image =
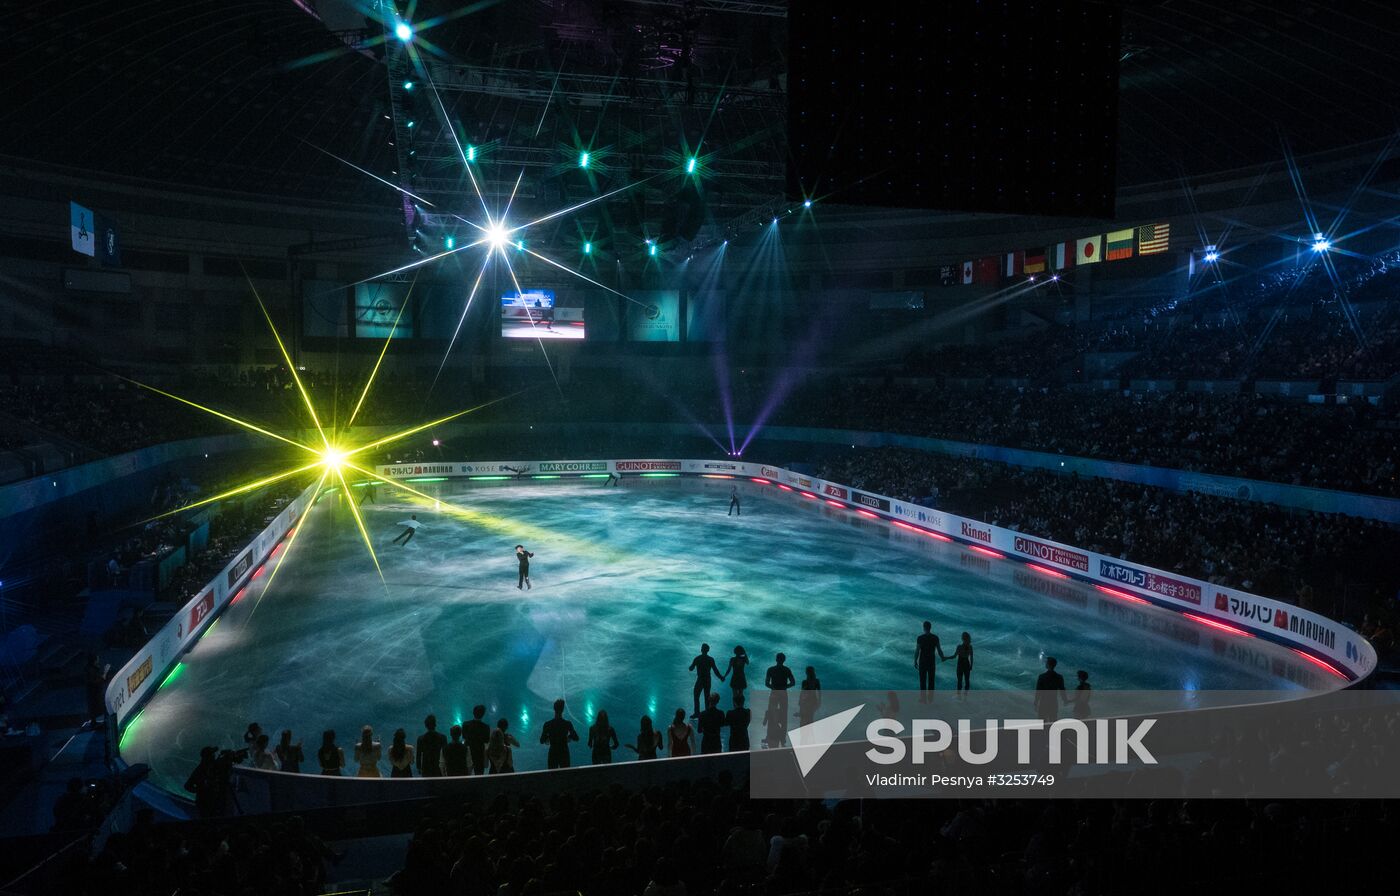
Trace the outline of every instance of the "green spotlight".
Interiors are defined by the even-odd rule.
[[[446,249],[450,250],[455,247],[455,238],[449,235],[445,238],[444,243]]]
[[[657,255],[657,245],[653,242],[649,240],[648,243],[648,254],[653,257]]]
[[[586,255],[591,255],[593,247],[591,242],[585,242],[583,245],[583,253]]]
[[[408,80],[403,83],[403,89],[406,91],[412,91],[414,87],[414,81]]]
[[[578,167],[582,169],[588,169],[591,159],[591,153],[584,151],[579,154],[578,161]]]
[[[413,120],[409,120],[405,126],[409,129],[415,127],[416,122]]]
[[[698,160],[694,157],[690,157],[686,164],[686,173],[691,174],[696,172],[698,165]]]
[[[466,148],[466,158],[468,162],[472,162],[476,161],[477,153],[477,149],[474,145],[468,144]]]

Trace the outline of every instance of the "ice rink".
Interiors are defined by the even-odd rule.
[[[971,633],[976,652],[976,688],[1032,688],[1045,654],[1055,655],[1068,682],[1081,667],[1098,689],[1269,689],[1336,684],[1288,649],[1208,628],[1173,613],[1103,595],[1090,587],[1043,576],[1014,561],[993,559],[768,487],[742,482],[743,517],[726,517],[730,481],[629,478],[621,488],[604,488],[599,480],[494,483],[426,482],[414,485],[465,509],[464,513],[381,489],[361,508],[384,574],[381,581],[341,493],[326,494],[309,514],[288,559],[264,595],[272,562],[191,651],[121,738],[125,761],[150,763],[155,782],[178,792],[202,745],[242,746],[241,733],[255,719],[273,737],[289,726],[312,758],[323,729],[334,729],[347,754],[366,722],[386,745],[397,726],[416,739],[426,713],[436,713],[443,731],[483,702],[490,722],[505,716],[524,746],[515,752],[517,769],[543,767],[539,727],[560,695],[582,735],[597,709],[606,709],[624,743],[633,739],[644,712],[663,727],[678,707],[691,708],[691,659],[705,640],[722,667],[737,643],[751,656],[750,686],[758,686],[776,651],[784,651],[798,679],[813,664],[826,689],[914,689],[912,650],[922,620],[931,619],[948,652],[964,630]],[[533,550],[533,591],[516,590],[515,543]],[[423,526],[408,545],[392,544],[411,512]],[[940,667],[938,688],[953,688],[952,664]],[[573,761],[586,763],[587,751],[579,744]]]

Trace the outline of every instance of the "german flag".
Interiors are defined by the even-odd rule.
[[[1130,228],[1122,230],[1111,232],[1106,235],[1106,246],[1104,255],[1105,261],[1110,261],[1131,258],[1134,253],[1134,245],[1135,231]]]
[[[1043,248],[1026,249],[1024,253],[1024,273],[1029,274],[1036,274],[1043,273],[1046,269],[1046,250]]]

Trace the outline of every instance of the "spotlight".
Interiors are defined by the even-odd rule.
[[[455,238],[452,236],[447,236],[444,241],[444,245],[446,249],[451,250],[455,248]]]
[[[1214,251],[1207,251],[1204,256],[1204,261],[1208,263],[1213,263],[1217,262],[1219,258],[1219,254]]]
[[[583,253],[586,255],[591,255],[593,247],[591,242],[585,242],[583,245]]]
[[[468,162],[472,162],[476,161],[477,153],[477,149],[474,145],[468,144],[466,148],[466,157]]]
[[[500,250],[507,244],[508,240],[509,232],[502,222],[498,221],[490,225],[487,231],[486,236],[489,244],[493,250]]]
[[[412,91],[414,87],[414,82],[410,80],[403,82],[403,89],[406,91]]]
[[[657,253],[657,247],[655,243],[649,240],[648,241],[648,254],[654,257]]]
[[[812,201],[809,199],[804,200],[803,207],[809,209],[812,205]]]
[[[692,175],[697,169],[698,161],[695,157],[691,157],[687,160],[685,172]]]
[[[406,22],[401,21],[396,24],[394,31],[395,35],[400,41],[407,42],[413,38],[413,28]]]
[[[412,129],[416,124],[415,120],[410,119],[406,124],[407,129]]]
[[[779,218],[776,217],[772,218],[771,224],[775,225],[778,223],[778,219]]]
[[[519,240],[515,243],[518,250],[523,251],[525,250],[525,244],[523,240]]]
[[[1053,281],[1057,281],[1059,280],[1059,276],[1058,274],[1054,274],[1050,279]]]
[[[591,159],[591,153],[584,151],[579,154],[578,161],[578,167],[582,169],[588,169]]]
[[[1331,247],[1330,241],[1321,233],[1315,233],[1312,245],[1312,250],[1319,253],[1328,251]]]

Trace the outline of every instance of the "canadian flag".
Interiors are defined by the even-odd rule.
[[[973,283],[973,261],[969,260],[963,262],[962,267],[962,285],[969,285]]]

